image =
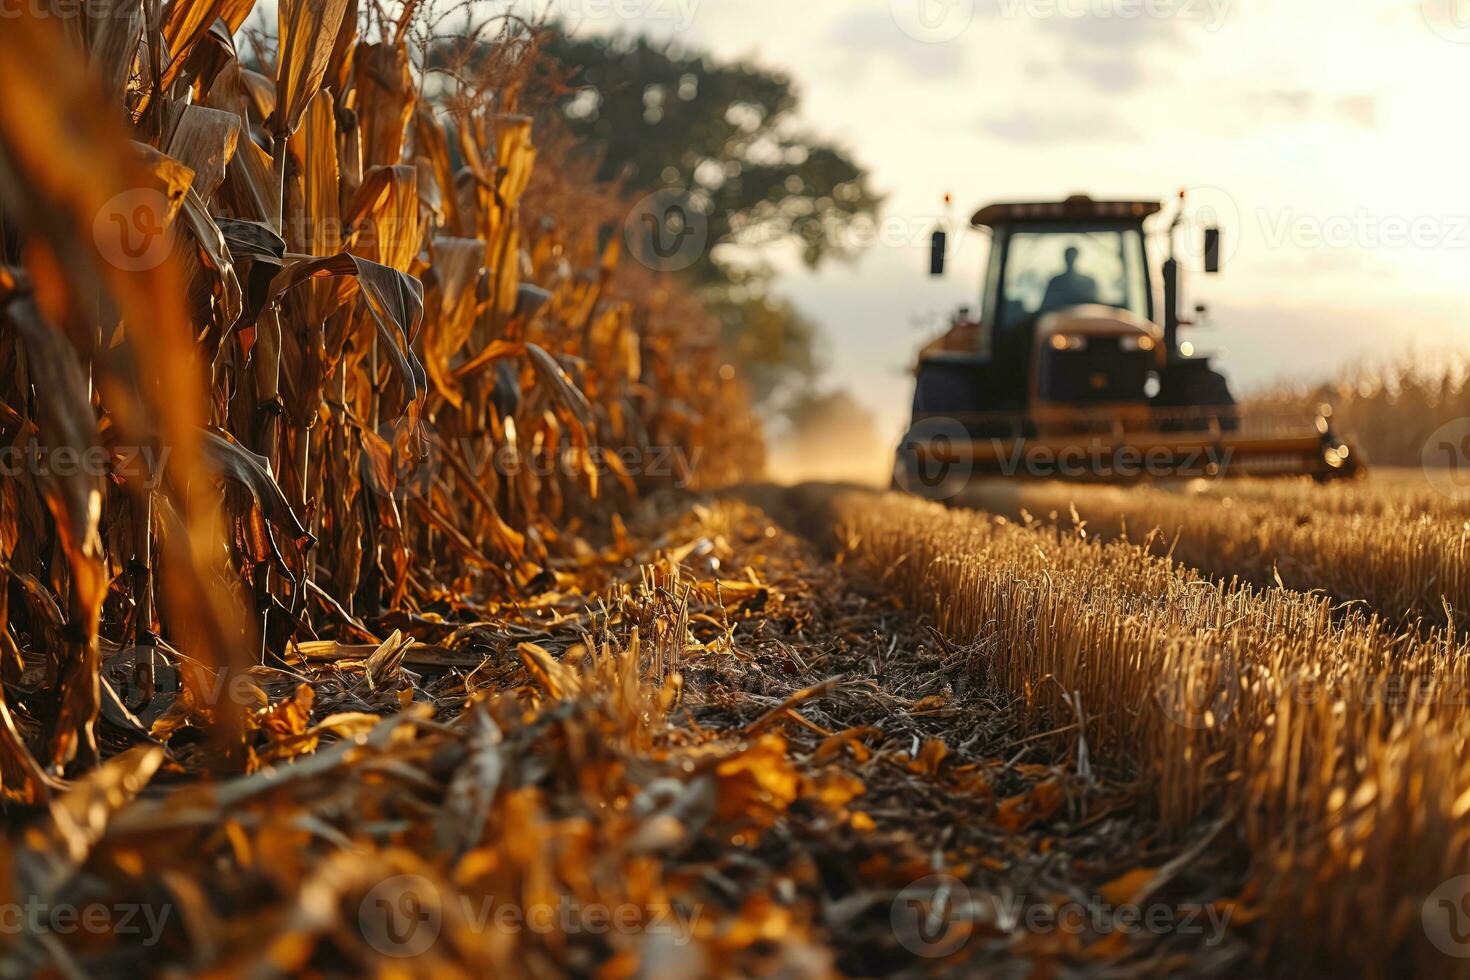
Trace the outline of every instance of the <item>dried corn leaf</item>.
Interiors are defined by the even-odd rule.
[[[268,122],[273,134],[280,139],[294,132],[307,105],[321,87],[348,5],[347,0],[281,0],[278,9],[278,37],[279,53],[275,80],[276,104]]]

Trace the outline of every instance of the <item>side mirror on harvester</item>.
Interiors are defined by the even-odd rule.
[[[945,269],[947,242],[947,233],[942,229],[936,229],[931,237],[930,274],[933,278],[944,275]]]
[[[1217,227],[1204,229],[1204,268],[1206,273],[1214,274],[1219,272],[1221,267],[1221,230]]]

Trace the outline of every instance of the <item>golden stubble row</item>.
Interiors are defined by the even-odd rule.
[[[1061,525],[1079,533],[1132,540],[1216,579],[1236,576],[1259,585],[1279,584],[1301,591],[1321,590],[1341,602],[1358,602],[1403,626],[1419,618],[1439,625],[1447,622],[1446,606],[1464,628],[1470,609],[1470,507],[1464,499],[1442,493],[1421,482],[1377,480],[1320,487],[1306,481],[1241,481],[1169,488],[1087,486],[1050,483],[982,487],[963,502],[1012,517]]]
[[[1466,844],[1470,837],[1470,649],[1448,629],[1397,632],[1384,619],[1318,594],[1213,581],[1127,541],[1085,538],[1072,529],[1022,525],[984,513],[950,510],[911,498],[854,491],[813,491],[803,504],[832,528],[844,562],[884,584],[958,643],[975,644],[989,663],[990,682],[1026,700],[1038,727],[1077,724],[1093,758],[1140,776],[1167,827],[1184,837],[1198,819],[1227,814],[1257,863],[1261,920],[1277,947],[1302,950],[1319,969],[1339,963],[1382,976],[1408,967],[1427,975],[1455,975],[1467,961],[1447,958],[1427,940],[1419,912],[1425,900],[1443,881],[1470,870]]]

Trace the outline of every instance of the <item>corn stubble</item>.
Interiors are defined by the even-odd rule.
[[[1321,487],[1309,481],[1247,480],[1129,488],[1041,483],[979,488],[966,502],[1019,520],[1061,526],[1079,534],[1129,539],[1216,578],[1238,577],[1258,585],[1276,584],[1302,591],[1321,590],[1343,602],[1356,602],[1406,628],[1421,620],[1444,626],[1452,615],[1463,629],[1470,621],[1470,497],[1440,491],[1407,473],[1376,473],[1370,484],[1350,482]]]
[[[1470,647],[1452,625],[1399,630],[1386,619],[1326,596],[1211,579],[1127,539],[1103,540],[1075,526],[1027,526],[990,514],[948,510],[915,500],[848,491],[820,502],[846,561],[885,581],[958,643],[978,642],[988,658],[988,675],[1043,718],[1074,718],[1073,702],[1085,706],[1085,740],[1092,756],[1137,769],[1167,826],[1179,832],[1203,814],[1227,812],[1253,854],[1256,885],[1239,902],[1240,923],[1256,920],[1281,955],[1300,953],[1315,973],[1329,964],[1382,976],[1411,968],[1423,975],[1450,975],[1462,965],[1429,946],[1420,923],[1420,904],[1442,881],[1466,870],[1466,842],[1470,837],[1470,697]],[[1390,557],[1415,544],[1415,538],[1382,533],[1371,542]],[[1196,502],[1199,521],[1236,521],[1215,504]],[[1126,495],[1131,529],[1147,506]],[[1451,540],[1463,534],[1458,518],[1440,532]],[[1065,491],[1098,505],[1097,490]]]

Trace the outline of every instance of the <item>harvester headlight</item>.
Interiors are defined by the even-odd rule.
[[[1152,351],[1155,347],[1155,341],[1151,336],[1144,334],[1128,335],[1121,337],[1119,343],[1120,349],[1126,352],[1140,351],[1147,352]]]
[[[1081,351],[1087,348],[1087,339],[1084,335],[1066,334],[1054,334],[1050,340],[1050,346],[1056,351]]]

